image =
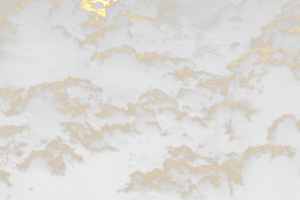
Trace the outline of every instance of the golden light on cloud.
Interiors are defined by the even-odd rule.
[[[109,3],[112,1],[106,0],[82,0],[80,7],[82,9],[84,9],[90,12],[94,12],[101,16],[106,16],[105,11],[105,7],[106,7],[111,4]],[[94,6],[93,5],[97,3],[101,3],[103,4],[103,8],[94,8]],[[116,0],[112,0],[113,2],[118,1]]]

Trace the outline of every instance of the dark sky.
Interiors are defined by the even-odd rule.
[[[298,200],[300,183],[300,103],[300,0],[122,0],[117,1],[71,0],[32,0],[26,1],[0,0],[0,200],[112,200],[258,200]]]

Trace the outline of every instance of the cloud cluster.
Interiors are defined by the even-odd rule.
[[[130,175],[130,182],[122,189],[118,192],[132,193],[133,192],[139,192],[145,195],[151,193],[157,193],[165,197],[174,197],[180,199],[213,199],[217,198],[232,199],[243,199],[247,197],[258,199],[263,199],[269,197],[276,199],[280,199],[286,196],[290,191],[289,198],[296,199],[298,194],[296,190],[290,190],[290,187],[295,188],[299,183],[299,176],[297,172],[297,159],[295,156],[295,151],[287,146],[282,146],[263,145],[255,147],[248,147],[240,158],[231,158],[220,164],[216,163],[197,166],[193,166],[183,158],[172,155],[173,159],[164,161],[162,169],[156,168],[146,173],[137,170]],[[185,148],[181,146],[177,150],[180,155],[182,152]],[[275,189],[281,187],[280,191]],[[191,155],[195,154],[191,151]]]
[[[76,163],[76,165],[84,165],[85,163],[84,158],[78,154],[74,153],[74,149],[73,149],[61,140],[63,139],[58,136],[57,138],[48,143],[44,149],[36,151],[34,149],[27,158],[21,163],[16,165],[17,169],[21,172],[25,173],[31,169],[36,169],[46,173],[52,174],[50,175],[54,176],[64,176],[67,169],[67,165],[74,167]]]
[[[0,177],[1,199],[20,199],[24,197],[34,199],[72,198],[76,199],[104,197],[110,199],[264,199],[284,199],[288,193],[290,199],[298,198],[296,188],[300,186],[298,142],[300,138],[299,87],[299,65],[300,2],[296,0],[285,1],[267,0],[210,0],[155,0],[151,1],[129,0],[72,0],[22,1],[14,0],[0,2]]]

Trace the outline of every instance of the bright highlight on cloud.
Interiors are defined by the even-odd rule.
[[[0,199],[162,199],[299,199],[300,173],[300,155],[298,151],[300,137],[299,92],[300,84],[299,63],[300,47],[300,0],[250,0],[185,0],[155,0],[151,1],[131,0],[46,0],[9,0],[0,2],[0,177]]]

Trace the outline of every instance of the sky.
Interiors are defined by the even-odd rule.
[[[39,199],[112,199],[116,200],[199,199],[216,200],[283,199],[298,200],[300,183],[300,154],[298,150],[300,137],[300,62],[300,0],[155,0],[151,1],[139,0],[0,0],[0,192],[0,199],[8,200]]]

